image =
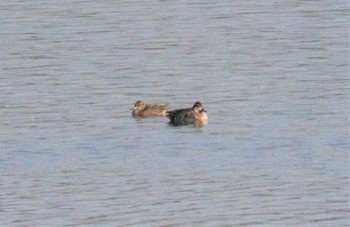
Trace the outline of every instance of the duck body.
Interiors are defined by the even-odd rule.
[[[138,101],[137,101],[132,109],[132,116],[136,118],[158,117],[164,116],[166,116],[166,113],[169,109],[168,105],[150,104],[146,104],[142,101],[140,100]]]
[[[193,124],[197,125],[197,123],[202,123],[199,125],[202,125],[207,122],[208,118],[208,117],[205,110],[200,102],[196,102],[193,106],[192,108],[177,109],[172,111],[168,111],[167,110],[166,115],[170,120],[170,124],[177,126]]]

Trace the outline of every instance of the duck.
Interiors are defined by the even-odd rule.
[[[166,113],[169,109],[168,104],[164,105],[154,104],[145,104],[143,101],[139,100],[136,102],[135,103],[133,108],[131,108],[132,112],[132,116],[136,118],[159,117],[157,116],[166,116]]]
[[[166,111],[166,115],[170,120],[170,124],[175,125],[173,126],[187,125],[192,124],[197,125],[201,125],[206,124],[208,120],[208,115],[207,117],[206,111],[203,107],[202,103],[198,101],[194,103],[194,105],[190,108],[178,109],[170,111]]]

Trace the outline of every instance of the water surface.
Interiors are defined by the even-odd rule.
[[[6,226],[84,226],[88,225],[147,226],[222,226],[259,225],[293,226],[297,225],[340,226],[349,224],[349,48],[348,38],[349,5],[342,1],[246,1],[136,1],[17,1],[0,2],[1,40],[0,109],[0,224]],[[169,103],[172,108],[191,107],[195,101],[201,101],[208,111],[209,123],[204,127],[171,127],[166,118],[136,120],[131,117],[130,109],[138,98],[149,103]]]

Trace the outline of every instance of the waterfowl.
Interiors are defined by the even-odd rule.
[[[139,100],[134,104],[134,106],[135,107],[131,108],[132,112],[132,116],[135,117],[144,118],[149,117],[166,116],[166,111],[170,110],[169,109],[168,105],[149,104],[145,104],[143,101]]]
[[[208,119],[206,112],[201,103],[197,101],[198,102],[195,102],[192,108],[178,109],[166,112],[166,116],[170,119],[170,124],[177,126],[182,125],[194,124],[197,125],[197,124],[202,125],[206,123]]]

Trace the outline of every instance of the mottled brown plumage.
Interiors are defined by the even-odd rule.
[[[139,100],[140,101],[137,101],[132,109],[131,108],[133,117],[144,118],[151,117],[166,116],[166,111],[170,110],[169,109],[168,105],[149,104],[145,104],[143,101]]]

